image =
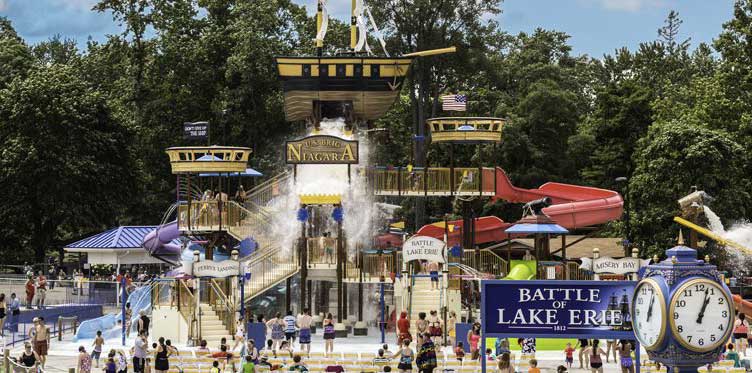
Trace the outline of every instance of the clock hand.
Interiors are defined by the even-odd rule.
[[[708,289],[706,289],[705,292],[705,297],[703,303],[703,304],[697,318],[696,323],[701,324],[703,319],[706,308],[708,305],[710,300],[708,296]]]
[[[647,313],[647,317],[646,321],[650,321],[652,315],[652,311],[655,299],[655,293],[652,293],[651,299]]]

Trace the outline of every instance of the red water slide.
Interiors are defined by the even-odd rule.
[[[495,172],[496,182],[496,192],[493,200],[501,199],[506,201],[518,203],[525,203],[545,197],[551,198],[553,204],[542,211],[558,224],[568,229],[574,229],[603,224],[607,222],[620,219],[623,209],[623,199],[617,192],[598,188],[552,182],[546,183],[536,189],[527,189],[514,187],[503,169],[497,167]],[[501,241],[509,236],[503,231],[512,224],[492,216],[476,219],[476,243],[494,242]],[[416,234],[442,238],[445,230],[441,224],[431,224],[422,227]],[[449,234],[449,241],[450,245],[461,242],[462,220],[448,222],[455,227],[454,232]]]

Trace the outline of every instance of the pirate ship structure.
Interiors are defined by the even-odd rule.
[[[283,88],[285,114],[288,121],[308,121],[317,128],[321,118],[344,117],[349,124],[366,123],[377,119],[385,114],[397,98],[403,82],[408,74],[412,60],[417,57],[455,52],[455,47],[411,53],[397,57],[391,57],[387,51],[385,43],[364,0],[352,0],[350,34],[350,45],[348,49],[330,56],[323,56],[323,45],[328,26],[328,13],[326,9],[326,0],[319,0],[317,12],[317,34],[315,39],[317,56],[276,57],[277,72]],[[367,34],[370,26],[378,37],[384,56],[376,56],[368,45]]]

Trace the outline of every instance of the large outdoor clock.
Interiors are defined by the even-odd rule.
[[[660,346],[665,339],[666,331],[665,325],[667,321],[667,316],[666,297],[664,289],[666,283],[658,283],[663,281],[657,278],[648,278],[639,282],[635,289],[635,293],[633,297],[633,303],[631,312],[633,316],[633,329],[638,340],[646,350],[653,350]]]
[[[684,246],[680,245],[667,250],[665,260],[645,267],[641,280],[635,288],[632,307],[633,325],[636,338],[642,344],[652,360],[657,361],[679,372],[696,372],[698,367],[717,361],[724,344],[731,335],[734,318],[734,305],[730,293],[716,267],[705,260],[698,260],[696,250]]]
[[[712,280],[705,278],[695,278],[682,282],[674,292],[670,302],[670,315],[671,333],[682,346],[692,351],[701,352],[711,351],[721,346],[729,340],[734,318],[734,310],[732,300],[729,293],[719,284]]]

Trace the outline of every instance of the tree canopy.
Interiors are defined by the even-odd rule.
[[[457,45],[458,53],[417,59],[392,110],[373,125],[388,130],[377,138],[373,158],[379,165],[448,165],[447,148],[424,142],[425,118],[442,115],[438,96],[447,93],[467,93],[472,115],[508,117],[501,146],[469,146],[456,149],[456,164],[504,167],[515,184],[531,188],[551,180],[628,191],[626,197],[632,223],[630,237],[646,256],[661,252],[671,244],[677,228],[669,220],[679,209],[675,201],[695,185],[717,197],[714,207],[727,222],[750,218],[752,170],[752,0],[735,0],[733,15],[711,46],[686,39],[680,14],[670,11],[654,37],[633,50],[615,44],[611,55],[591,56],[574,53],[567,33],[543,28],[513,35],[503,31],[493,18],[505,9],[501,0],[443,1],[426,0],[388,1],[372,7],[392,55]],[[109,12],[124,31],[77,49],[76,42],[57,35],[37,45],[27,45],[8,19],[0,18],[0,180],[3,186],[0,234],[6,238],[2,251],[15,260],[37,258],[82,235],[119,224],[156,224],[174,199],[175,182],[163,149],[187,143],[181,137],[182,122],[210,120],[212,143],[253,147],[252,166],[271,176],[283,168],[279,143],[302,132],[304,124],[286,122],[273,57],[280,55],[306,55],[314,52],[315,17],[291,0],[100,0],[91,11]],[[436,199],[426,203],[402,200],[411,229],[453,209],[451,201]],[[519,206],[500,202],[489,206],[479,200],[474,207],[477,214],[495,214],[509,220],[519,219]],[[332,20],[326,44],[328,54],[347,46],[348,25]],[[616,222],[606,227],[609,234],[625,235],[625,225]],[[628,185],[616,183],[616,177],[627,177]]]

